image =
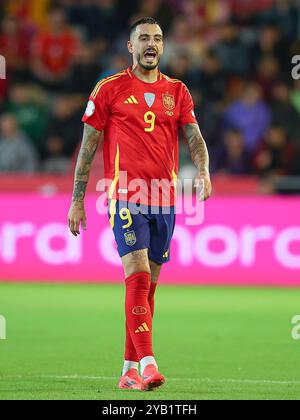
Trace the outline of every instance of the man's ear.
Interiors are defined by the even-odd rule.
[[[127,44],[128,50],[132,55],[133,52],[133,45],[131,41],[129,40]]]

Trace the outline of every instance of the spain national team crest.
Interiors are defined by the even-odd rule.
[[[173,95],[169,94],[164,94],[162,95],[163,99],[163,104],[166,109],[170,111],[174,109],[175,107],[175,97]]]
[[[125,241],[128,246],[133,246],[135,245],[137,240],[136,239],[136,235],[134,231],[129,231],[124,234]]]

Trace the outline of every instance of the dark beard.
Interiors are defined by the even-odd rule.
[[[141,60],[141,56],[142,55],[138,54],[137,59],[138,63],[143,69],[148,71],[153,70],[157,68],[160,61],[160,57],[158,57],[158,59],[157,64],[153,65],[148,65],[142,64]]]

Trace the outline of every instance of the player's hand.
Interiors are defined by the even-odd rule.
[[[200,201],[205,201],[210,198],[210,197],[212,193],[212,186],[210,176],[208,172],[204,173],[201,173],[196,177],[194,186],[196,187],[194,188],[200,188]]]
[[[81,234],[80,233],[80,225],[84,231],[85,229],[86,231],[86,215],[83,202],[75,201],[73,201],[68,214],[68,221],[70,230],[72,234],[76,237]]]

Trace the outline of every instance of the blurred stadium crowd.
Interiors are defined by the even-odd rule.
[[[239,175],[255,174],[262,177],[273,175],[300,175],[300,81],[293,80],[291,58],[300,52],[300,27],[299,4],[297,0],[60,0],[2,0],[0,8],[1,29],[0,38],[0,52],[7,60],[7,80],[0,80],[0,172],[39,172],[65,174],[71,171],[81,138],[82,128],[81,119],[89,94],[98,80],[129,66],[131,58],[126,49],[129,24],[140,17],[153,16],[160,21],[165,33],[165,53],[161,63],[161,70],[171,76],[182,80],[188,85],[195,101],[197,117],[210,151],[212,172]],[[191,172],[188,149],[181,141],[181,164],[183,177]]]

